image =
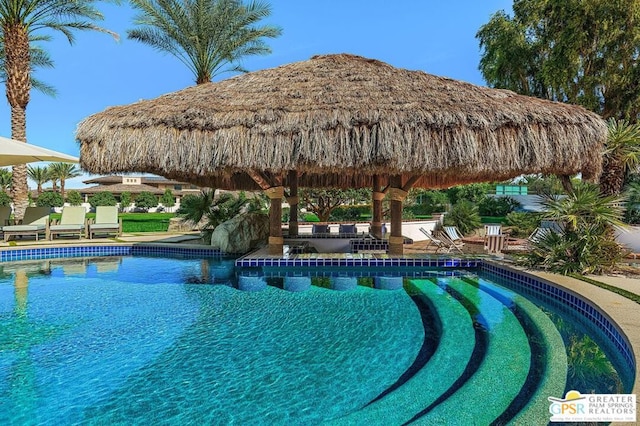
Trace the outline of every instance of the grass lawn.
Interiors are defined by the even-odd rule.
[[[131,233],[142,232],[167,232],[169,224],[169,219],[175,216],[175,213],[120,213],[118,217],[122,218],[123,226],[123,232]],[[58,213],[52,213],[50,216],[51,219],[59,220],[62,214]],[[87,213],[87,218],[95,219],[95,213]]]

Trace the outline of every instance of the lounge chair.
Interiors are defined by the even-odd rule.
[[[90,240],[97,234],[115,234],[115,237],[121,236],[122,230],[122,219],[118,219],[118,211],[117,206],[98,206],[96,209],[96,215],[94,220],[88,224],[88,235]]]
[[[330,233],[330,229],[328,224],[313,224],[312,227],[312,234],[315,235],[329,234]]]
[[[462,238],[462,235],[455,226],[443,226],[443,232],[444,236],[456,246],[461,252],[461,249],[465,244]]]
[[[508,242],[508,235],[502,232],[502,228],[501,225],[495,225],[485,225],[484,250],[490,253],[501,253],[505,249]]]
[[[23,218],[19,224],[13,225],[3,226],[2,230],[4,234],[4,242],[8,241],[13,236],[17,236],[34,235],[37,242],[40,234],[44,234],[46,239],[48,238],[49,232],[49,216],[51,209],[50,207],[27,207]]]
[[[9,206],[0,206],[0,232],[2,229],[2,227],[10,225],[10,218],[12,211],[11,207]]]
[[[436,248],[435,252],[437,253],[441,249],[448,253],[453,249],[458,248],[452,243],[448,243],[441,239],[435,237],[432,233],[421,227],[419,229],[427,238],[428,243],[425,247],[425,250],[429,248],[433,244]]]
[[[62,215],[59,223],[50,226],[49,233],[49,239],[53,240],[55,235],[66,234],[78,234],[78,238],[80,239],[86,231],[86,209],[81,206],[65,206],[62,211]]]
[[[338,232],[341,236],[346,237],[355,237],[357,234],[357,230],[355,222],[354,224],[341,224],[340,223]]]

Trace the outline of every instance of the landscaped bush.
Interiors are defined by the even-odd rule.
[[[3,206],[10,206],[12,202],[12,200],[10,196],[4,191],[0,191],[0,205]]]
[[[148,212],[148,209],[158,206],[158,199],[155,195],[148,191],[141,191],[135,198],[135,205],[136,209],[141,209]]]
[[[534,213],[518,212],[510,212],[505,219],[505,225],[510,227],[510,236],[518,238],[528,238],[538,226],[540,222],[540,218],[538,214]]]
[[[71,190],[66,193],[67,197],[67,202],[72,206],[79,206],[83,203],[83,199],[81,195],[78,191],[74,190]]]
[[[480,216],[504,216],[522,206],[519,202],[510,197],[496,197],[484,196],[478,203],[478,208]]]
[[[107,191],[103,191],[95,194],[87,199],[94,210],[98,206],[113,206],[117,205],[117,201],[112,193]]]
[[[449,213],[444,218],[444,224],[448,226],[456,226],[462,233],[466,235],[471,233],[481,226],[481,221],[477,206],[471,202],[466,200],[461,200],[454,205]]]
[[[430,190],[417,190],[415,196],[415,203],[411,205],[405,206],[405,210],[411,211],[414,215],[419,216],[431,215],[433,213],[446,211],[446,208],[449,203],[449,199],[446,193],[442,191]]]
[[[623,255],[623,250],[615,239],[614,226],[620,226],[623,213],[619,197],[602,196],[597,186],[588,184],[579,184],[565,197],[544,196],[542,204],[544,208],[543,218],[557,222],[561,227],[562,233],[549,232],[533,244],[532,250],[522,256],[520,262],[527,266],[534,266],[565,274],[580,274],[611,272]]]
[[[60,193],[51,191],[47,191],[39,195],[35,204],[40,207],[61,207],[64,205],[64,201]]]
[[[346,205],[337,207],[330,213],[330,221],[357,221],[364,214],[369,214],[371,211],[371,205]]]

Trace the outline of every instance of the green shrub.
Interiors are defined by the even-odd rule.
[[[87,199],[94,210],[98,206],[113,206],[117,205],[117,201],[112,193],[108,191],[103,191],[95,194]]]
[[[623,215],[620,198],[611,196],[603,196],[597,186],[583,183],[576,186],[572,192],[561,198],[548,195],[543,197],[544,219],[553,220],[562,226],[562,233],[549,232],[533,244],[532,250],[521,257],[520,262],[527,266],[534,266],[546,269],[556,273],[569,274],[577,273],[582,274],[610,272],[624,255],[623,250],[615,239],[614,226],[622,225],[621,219]]]
[[[448,198],[452,204],[457,204],[459,201],[464,200],[476,203],[486,196],[493,186],[488,183],[472,183],[474,184],[461,185],[452,187],[446,190]]]
[[[356,221],[364,214],[370,213],[371,209],[371,205],[342,205],[344,206],[339,206],[332,210],[330,217],[330,221]]]
[[[120,194],[120,205],[119,207],[120,211],[123,211],[131,205],[132,201],[132,197],[130,192],[125,191]]]
[[[160,200],[160,203],[165,207],[170,208],[174,206],[175,206],[175,199],[170,189],[166,189],[162,196]]]
[[[141,209],[148,212],[148,209],[158,206],[158,199],[155,195],[148,191],[142,191],[136,196],[135,201],[135,205],[136,209]]]
[[[482,216],[504,216],[522,206],[519,202],[510,197],[495,197],[485,196],[479,200],[478,204],[479,214]]]
[[[415,196],[415,204],[406,206],[405,209],[411,211],[414,215],[419,216],[431,215],[433,213],[446,211],[446,208],[449,203],[449,199],[446,193],[442,191],[432,190],[417,190]]]
[[[521,212],[510,212],[505,219],[505,225],[510,227],[510,236],[518,238],[528,238],[538,226],[540,222],[539,214],[535,213]]]
[[[481,219],[476,205],[469,201],[465,200],[460,200],[453,206],[451,210],[444,218],[444,224],[448,226],[455,226],[465,235],[472,233],[474,231],[481,226]]]
[[[83,199],[81,195],[78,191],[74,190],[71,190],[66,193],[67,197],[67,202],[72,206],[79,206],[83,203]]]
[[[64,201],[60,193],[51,191],[46,191],[39,195],[35,204],[40,207],[61,207],[64,205]]]
[[[4,191],[0,191],[0,205],[3,206],[10,206],[12,202],[12,200],[10,196]]]
[[[317,215],[313,213],[301,213],[300,216],[302,218],[301,221],[308,222],[318,222],[320,221]]]

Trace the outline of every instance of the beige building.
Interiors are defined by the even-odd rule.
[[[161,177],[148,177],[111,175],[92,179],[82,182],[88,185],[96,185],[77,190],[83,197],[86,203],[89,197],[97,193],[106,191],[111,192],[118,200],[122,193],[128,192],[134,195],[146,191],[158,196],[162,196],[167,189],[171,190],[173,195],[176,200],[176,205],[179,205],[182,197],[189,194],[198,195],[201,191],[200,187],[187,183],[168,179]]]

